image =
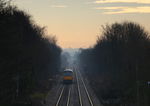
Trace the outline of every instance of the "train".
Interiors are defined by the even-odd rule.
[[[74,59],[73,64],[76,64],[76,60],[75,61]]]
[[[71,69],[66,69],[62,72],[63,82],[64,83],[72,83],[73,81],[73,70]]]

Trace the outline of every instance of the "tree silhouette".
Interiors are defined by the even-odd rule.
[[[11,5],[10,0],[9,2],[5,2],[2,0],[0,0],[0,51],[1,49],[0,56],[0,105],[3,104],[9,104],[13,101],[26,96],[30,93],[36,91],[34,90],[38,88],[40,89],[44,89],[48,88],[44,86],[44,81],[46,81],[48,86],[48,83],[49,79],[55,74],[58,74],[60,70],[61,60],[61,49],[57,44],[57,40],[56,36],[49,36],[46,34],[46,30],[45,27],[41,27],[37,25],[34,21],[31,16],[24,11],[20,10],[16,7]]]
[[[147,77],[150,75],[149,70],[149,59],[148,61],[149,55],[149,41],[150,43],[148,31],[147,33],[143,27],[136,23],[132,22],[125,21],[121,23],[115,23],[111,25],[106,24],[106,26],[102,26],[102,36],[98,36],[96,44],[91,48],[85,50],[81,50],[81,52],[78,57],[79,57],[81,63],[84,64],[88,64],[88,67],[95,67],[95,69],[89,68],[88,72],[92,73],[96,73],[99,74],[99,78],[103,78],[100,80],[104,80],[100,83],[99,91],[102,98],[106,99],[110,99],[121,98],[126,105],[135,104],[139,106],[142,105],[147,105],[148,101],[148,88],[147,83],[150,79]]]

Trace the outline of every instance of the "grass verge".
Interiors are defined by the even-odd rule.
[[[50,92],[51,91],[46,91],[44,92],[36,92],[30,95],[29,94],[29,98],[36,98],[45,99]]]

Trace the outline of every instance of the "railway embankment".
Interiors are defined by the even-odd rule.
[[[25,104],[29,104],[26,106],[41,106],[46,105],[47,99],[48,95],[49,97],[50,92],[51,94],[54,93],[55,90],[54,90],[56,87],[59,82],[60,84],[61,78],[61,76],[59,75],[54,75],[52,78],[47,81],[43,81],[42,84],[42,86],[41,87],[37,89],[28,96],[29,99],[27,103]]]
[[[57,81],[53,84],[53,87],[50,91],[50,92],[45,99],[45,106],[50,106],[51,103],[51,106],[55,106],[55,104],[57,100],[57,98],[61,90],[62,86],[62,77],[58,77]]]
[[[95,93],[101,102],[104,106],[119,106],[119,105],[121,102],[122,101],[118,98],[117,98],[113,95],[115,92],[110,83],[109,82],[107,83],[103,83],[106,82],[105,77],[101,77],[97,75],[88,75],[87,78],[89,79],[89,83]]]

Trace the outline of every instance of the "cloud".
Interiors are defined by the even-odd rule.
[[[150,7],[149,6],[145,6],[143,7],[95,7],[92,9],[104,9],[109,10],[109,12],[105,12],[102,14],[114,14],[127,13],[150,13]],[[114,10],[118,10],[119,11],[114,11]]]
[[[27,1],[27,3],[32,4],[32,1]]]
[[[85,2],[88,3],[139,3],[150,4],[150,0],[97,0],[99,1],[89,2]]]
[[[11,1],[10,3],[14,5],[22,4],[19,2],[15,2]]]
[[[68,7],[64,5],[51,5],[53,6],[49,6],[52,7]]]
[[[106,9],[111,10],[120,9],[127,8],[125,7],[95,7],[92,9]]]

